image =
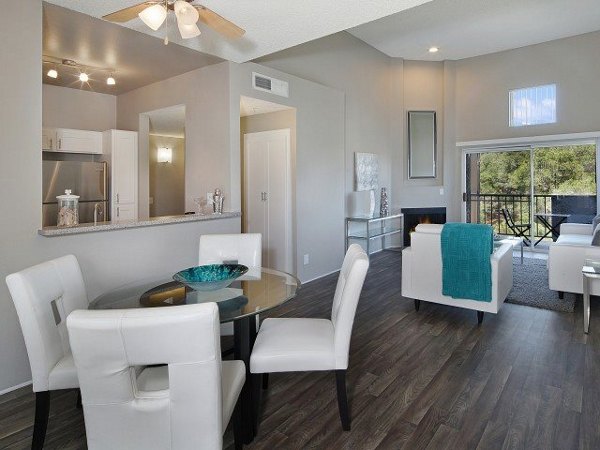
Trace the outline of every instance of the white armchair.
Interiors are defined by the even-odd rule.
[[[583,294],[582,268],[586,259],[592,259],[600,261],[600,247],[591,245],[593,229],[591,224],[565,223],[560,226],[560,235],[556,242],[550,243],[548,258],[549,288],[559,292],[559,297],[563,297],[564,292]],[[590,280],[590,294],[595,295],[600,295],[600,280]]]
[[[219,314],[215,303],[146,309],[74,311],[67,319],[71,346],[80,382],[88,448],[92,450],[117,449],[171,449],[176,450],[195,449],[218,450],[222,449],[222,436],[235,408],[234,427],[237,448],[241,448],[239,408],[236,404],[245,380],[245,367],[242,361],[220,361]]]
[[[64,389],[78,388],[79,384],[69,344],[66,322],[67,316],[74,310],[88,308],[88,300],[82,274],[76,258],[72,254],[48,261],[7,276],[6,281],[18,315],[26,346],[32,373],[33,389],[36,394],[36,406],[32,449],[41,449],[44,443],[50,407],[50,391]]]
[[[424,301],[469,309],[477,311],[479,324],[483,319],[484,312],[497,313],[513,286],[513,276],[512,245],[507,243],[498,247],[490,257],[492,273],[492,301],[488,302],[465,299],[456,299],[442,294],[442,261],[440,237],[443,225],[431,224],[419,224],[411,235],[411,246],[402,250],[402,296],[415,299],[415,309],[419,310],[420,301]]]

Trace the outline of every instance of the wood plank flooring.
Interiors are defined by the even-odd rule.
[[[334,374],[328,373],[271,374],[269,390],[263,393],[259,434],[248,449],[454,449],[600,449],[600,301],[592,302],[591,335],[585,336],[582,331],[582,308],[580,299],[574,314],[556,312],[505,303],[499,315],[486,314],[482,326],[477,327],[476,312],[423,303],[420,312],[415,313],[412,300],[402,298],[400,289],[401,257],[399,252],[387,251],[372,256],[372,263],[358,308],[354,327],[348,378],[349,399],[352,419],[352,432],[342,432],[337,409]],[[31,440],[34,399],[30,387],[0,398],[0,448],[15,449],[28,448]],[[65,391],[53,395],[47,440],[48,449],[85,449],[84,425],[81,410],[76,410],[76,392]],[[337,276],[332,275],[303,286],[299,296],[270,315],[283,317],[329,317]],[[226,448],[233,448],[229,431],[226,436]]]

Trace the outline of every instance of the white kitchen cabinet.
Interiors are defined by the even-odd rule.
[[[137,220],[138,202],[138,139],[137,132],[118,130],[109,130],[103,133],[103,151],[109,164],[111,194],[111,221],[120,221]]]
[[[56,129],[50,128],[42,128],[42,150],[49,151],[54,151],[56,144]]]
[[[44,128],[42,131],[42,149],[48,151],[71,153],[98,154],[102,154],[102,133],[94,131],[70,129],[58,128]]]

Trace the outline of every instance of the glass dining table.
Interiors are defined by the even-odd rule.
[[[251,443],[256,433],[258,404],[260,387],[252,386],[252,378],[249,370],[250,356],[257,332],[256,315],[268,311],[281,305],[295,297],[301,285],[300,281],[293,275],[269,268],[251,268],[246,274],[240,277],[228,287],[212,291],[200,291],[194,290],[179,282],[174,281],[171,274],[143,279],[114,289],[99,296],[90,303],[90,309],[118,309],[160,307],[174,307],[178,305],[214,302],[218,305],[221,323],[233,322],[234,334],[234,358],[244,361],[246,368],[246,381],[241,394],[241,401],[244,443]]]

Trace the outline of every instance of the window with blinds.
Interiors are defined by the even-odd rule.
[[[556,123],[556,84],[545,85],[511,90],[509,92],[509,108],[510,112],[509,123],[509,127],[515,127],[544,124]]]

